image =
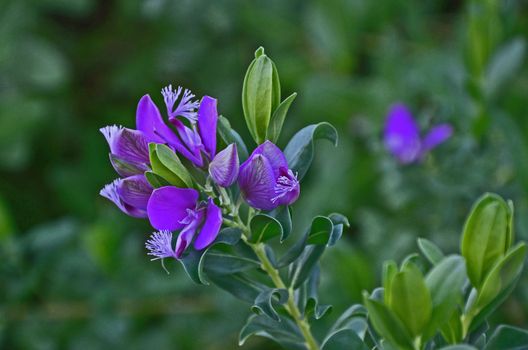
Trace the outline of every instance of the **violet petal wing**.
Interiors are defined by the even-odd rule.
[[[166,143],[172,145],[179,142],[171,129],[165,124],[157,107],[148,94],[142,97],[138,104],[136,115],[136,125],[137,129],[143,132],[149,142]]]
[[[203,167],[203,161],[201,153],[202,147],[201,141],[199,135],[192,129],[184,125],[181,121],[177,119],[173,119],[171,123],[174,125],[178,133],[178,139],[182,141],[174,144],[174,148],[186,158],[192,162],[198,167]]]
[[[126,203],[122,199],[119,193],[120,192],[120,188],[123,184],[124,179],[116,179],[111,183],[107,185],[100,191],[100,195],[110,200],[122,211],[126,214],[133,217],[142,218],[147,218],[147,213],[145,210],[137,208]]]
[[[143,132],[126,128],[122,128],[115,136],[111,145],[110,144],[111,153],[118,156],[120,158],[133,163],[145,164],[149,164],[149,158],[148,141]]]
[[[217,108],[217,100],[209,96],[204,96],[201,101],[198,111],[198,128],[205,150],[208,154],[211,160],[215,156],[216,152],[216,136],[218,115]]]
[[[427,133],[422,142],[422,147],[421,151],[422,155],[423,155],[440,144],[447,140],[453,133],[453,129],[451,125],[447,124],[442,124],[434,127]]]
[[[175,249],[175,254],[177,259],[180,259],[186,249],[190,244],[196,232],[197,227],[199,222],[193,221],[184,227],[184,228],[180,233],[177,239]]]
[[[231,143],[230,145],[216,155],[212,161],[209,166],[209,173],[214,182],[219,185],[223,187],[228,187],[232,185],[236,180],[238,175],[239,167],[239,160],[236,145]]]
[[[411,113],[405,105],[399,103],[391,106],[385,123],[384,142],[386,148],[390,152],[402,163],[406,164],[417,160],[419,156],[421,145],[418,125],[416,123]]]
[[[197,191],[193,189],[187,189],[170,186],[166,186],[155,189],[152,193],[147,205],[147,210],[149,219],[152,226],[159,230],[168,230],[172,231],[180,229],[185,225],[179,222],[188,216],[187,209],[195,209],[199,195]]]
[[[241,165],[239,173],[238,181],[241,192],[244,198],[248,204],[255,208],[263,210],[271,210],[279,205],[271,201],[274,196],[275,178],[273,170],[270,163],[266,157],[261,154],[256,155],[253,155],[245,162]]]
[[[270,164],[273,170],[275,178],[278,178],[280,170],[280,168],[288,168],[287,160],[282,151],[274,144],[271,141],[267,140],[256,148],[253,152],[252,155],[260,154],[266,157]]]
[[[148,202],[153,190],[152,186],[149,184],[144,175],[135,175],[126,178],[122,181],[120,186],[118,188],[118,192],[123,202],[131,206],[135,207],[144,211],[146,211]]]
[[[205,221],[198,236],[197,237],[194,243],[194,248],[198,250],[202,250],[211,244],[217,237],[221,227],[222,223],[222,213],[220,208],[214,204],[213,200],[209,199],[208,205],[206,210]]]

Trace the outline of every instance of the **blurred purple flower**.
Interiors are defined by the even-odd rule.
[[[391,106],[385,123],[384,140],[385,147],[401,164],[407,164],[422,160],[427,153],[437,146],[445,141],[452,135],[453,131],[452,127],[448,124],[443,124],[432,127],[425,136],[421,139],[419,127],[408,108],[404,104],[398,103]]]
[[[133,175],[122,179],[117,179],[107,185],[100,191],[100,195],[112,201],[125,213],[133,217],[142,218],[147,218],[147,205],[153,189],[143,175]]]
[[[296,176],[288,167],[287,161],[284,155],[280,149],[270,141],[266,141],[255,149],[251,155],[240,167],[238,182],[243,196],[249,205],[255,208],[268,211],[273,209],[280,205],[290,205],[298,199],[300,192],[300,186]]]
[[[208,246],[214,241],[218,234],[222,223],[222,217],[221,210],[210,198],[207,202],[199,201],[199,192],[193,189],[187,189],[170,186],[165,186],[154,190],[148,201],[147,210],[148,215],[151,225],[155,228],[162,231],[172,231],[181,230],[177,240],[174,251],[174,257],[179,259],[194,239],[194,249],[201,250]],[[156,249],[149,249],[152,254],[160,258],[164,258],[160,252],[168,252],[172,250],[170,246],[170,240],[165,239],[164,249],[159,249],[161,245],[150,245]]]
[[[238,175],[239,169],[239,160],[236,145],[234,144],[230,144],[223,150],[217,154],[210,164],[209,169],[209,173],[214,182],[219,185],[223,187],[228,187],[232,185],[236,180]]]
[[[175,130],[171,129],[163,120],[161,114],[149,95],[143,96],[138,105],[136,117],[137,129],[143,132],[151,142],[163,143],[167,144],[200,168],[204,165],[203,154],[209,160],[213,159],[216,153],[216,129],[218,116],[217,109],[217,100],[208,96],[204,96],[199,104],[191,99],[195,96],[189,90],[185,89],[182,96],[182,87],[175,90],[170,85],[162,89],[162,93],[166,105],[169,121],[173,126]],[[183,117],[189,121],[190,126],[185,125],[178,117]],[[175,102],[180,99],[178,106],[174,108]]]

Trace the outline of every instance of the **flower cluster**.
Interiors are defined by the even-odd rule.
[[[294,172],[290,169],[282,151],[270,141],[266,141],[257,147],[246,161],[240,165],[236,143],[231,143],[217,154],[217,126],[218,120],[217,99],[205,95],[198,103],[189,89],[174,88],[170,85],[161,90],[165,104],[167,117],[166,121],[149,95],[143,96],[139,101],[136,114],[136,130],[115,126],[108,126],[101,129],[110,147],[110,160],[115,170],[121,177],[103,188],[100,193],[113,202],[125,213],[133,217],[148,218],[152,226],[159,231],[153,234],[146,244],[149,254],[155,259],[171,257],[180,259],[191,243],[197,251],[208,247],[216,238],[222,225],[222,208],[215,201],[222,189],[238,184],[242,198],[252,207],[258,210],[270,211],[281,205],[288,205],[296,201],[300,192],[300,185]],[[177,159],[179,155],[187,161],[184,171],[206,176],[201,182],[198,176],[193,177],[193,185],[186,188],[172,184],[167,176],[166,183],[154,183],[145,175],[153,171],[156,160],[150,149],[157,144],[166,145]],[[179,232],[173,248],[172,237],[175,231]]]

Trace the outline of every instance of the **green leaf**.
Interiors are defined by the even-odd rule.
[[[462,300],[462,295],[463,287],[467,277],[465,267],[465,261],[461,256],[453,255],[445,258],[434,267],[426,276],[425,281],[427,287],[431,294],[432,306],[432,314],[431,319],[427,328],[424,332],[424,341],[435,335],[436,331],[449,321],[453,313]]]
[[[259,214],[254,216],[251,220],[250,225],[251,235],[248,240],[249,242],[254,243],[266,242],[266,241],[277,236],[283,236],[283,229],[281,224],[278,220],[271,216],[267,214]]]
[[[156,153],[158,158],[160,162],[185,185],[185,187],[192,188],[193,186],[193,182],[191,178],[189,173],[178,157],[174,151],[173,151],[167,146],[163,144],[156,144]]]
[[[322,216],[318,216],[313,219],[312,224],[302,239],[287,252],[284,257],[279,260],[278,266],[284,266],[284,262],[294,261],[290,268],[289,274],[291,285],[294,289],[299,287],[308,277],[312,272],[327,246],[331,243],[333,244],[341,234],[342,230],[342,224],[339,224],[341,230],[334,230],[334,226],[331,220],[327,217]]]
[[[426,239],[422,238],[418,238],[417,242],[419,248],[421,252],[427,259],[431,264],[435,265],[439,263],[444,257],[444,255],[438,246],[437,246],[432,242]]]
[[[505,84],[511,79],[515,78],[515,75],[522,66],[526,49],[526,44],[523,38],[516,38],[502,46],[492,58],[487,68],[485,83],[485,87],[486,95],[489,97],[496,95]]]
[[[298,179],[300,180],[304,177],[314,158],[314,142],[320,139],[324,139],[328,140],[337,146],[338,137],[336,129],[331,124],[325,122],[313,124],[302,129],[294,135],[285,148],[284,152],[290,168],[298,173]]]
[[[342,232],[342,224],[333,225],[332,220],[323,216],[318,216],[314,218],[310,227],[300,239],[292,246],[288,250],[280,259],[277,264],[278,268],[286,266],[293,262],[301,256],[309,245],[322,245],[331,246],[338,240]],[[322,250],[319,249],[311,252],[313,253],[322,254],[324,250],[324,246]]]
[[[251,315],[242,329],[239,335],[239,346],[242,346],[250,336],[255,335],[268,338],[282,345],[285,349],[300,350],[306,350],[302,334],[293,321],[287,318],[283,317],[280,318],[280,323],[264,315]]]
[[[348,308],[335,322],[328,332],[323,342],[322,349],[344,349],[348,348],[355,349],[363,349],[364,344],[363,340],[368,329],[368,324],[366,321],[367,311],[364,306],[357,304]]]
[[[160,176],[156,174],[151,171],[146,171],[144,174],[146,178],[149,183],[153,188],[157,188],[170,185],[170,183]]]
[[[169,155],[164,152],[166,150],[162,147],[166,147],[168,151],[173,153],[176,158],[178,157],[166,146],[154,143],[149,143],[149,150],[150,160],[152,172],[166,180],[170,184],[179,187],[189,187],[183,179],[176,173],[171,169],[166,166],[159,157],[158,151],[158,146],[163,146],[159,148],[164,153],[163,157],[166,162],[169,163],[168,159]],[[172,166],[177,167],[176,161],[170,164]]]
[[[290,234],[292,229],[292,225],[291,210],[289,206],[280,206],[275,209],[268,214],[276,219],[280,223],[282,230],[280,241],[283,242]]]
[[[331,329],[329,333],[340,329],[349,327],[349,322],[357,318],[365,318],[367,315],[367,309],[363,305],[359,304],[354,304],[342,313],[340,317],[336,320]]]
[[[479,311],[487,305],[500,294],[500,292],[508,287],[520,274],[522,270],[526,254],[526,244],[521,242],[513,248],[500,260],[495,265],[486,278],[476,300],[475,304],[472,309]]]
[[[273,63],[265,54],[263,49],[259,48],[254,56],[256,56],[249,66],[244,79],[242,93],[242,99],[243,111],[249,131],[253,138],[257,144],[263,143],[266,139],[267,132],[274,105],[277,101],[277,93],[280,102],[280,92],[273,91],[278,87],[280,91],[280,86],[278,82],[276,70]]]
[[[484,350],[524,350],[528,349],[528,332],[527,330],[505,325],[500,325],[495,331],[490,338]]]
[[[227,274],[246,271],[252,269],[256,269],[260,267],[260,262],[251,248],[241,242],[234,245],[229,245],[216,246],[208,251],[203,264],[205,272],[208,273],[213,272],[219,274]]]
[[[379,301],[368,297],[368,293],[364,292],[364,303],[368,311],[369,318],[377,332],[392,344],[402,350],[412,350],[414,348],[411,336],[403,324],[389,309],[389,308]]]
[[[506,245],[510,240],[511,235],[510,230],[510,222],[512,213],[507,203],[500,197],[494,194],[485,194],[477,201],[472,210],[465,223],[461,245],[461,251],[466,261],[468,276],[473,286],[480,290],[486,276],[499,259],[504,255],[508,248]]]
[[[365,343],[353,330],[344,328],[346,329],[341,329],[329,335],[325,340],[322,345],[321,350],[341,350],[345,349],[364,350],[369,350],[369,347]]]
[[[226,291],[235,297],[249,303],[253,303],[257,296],[263,291],[269,288],[269,287],[242,273],[222,274],[217,274],[213,272],[208,273],[209,280],[217,286]]]
[[[384,292],[384,301],[386,305],[389,305],[389,301],[391,300],[392,282],[395,276],[398,272],[398,268],[396,262],[392,261],[386,261],[383,265],[383,272],[382,276]]]
[[[440,326],[440,331],[444,339],[449,343],[453,344],[457,343],[461,341],[463,336],[463,326],[461,320],[461,313],[460,309],[456,308],[453,312],[449,319],[449,321],[445,324]]]
[[[281,102],[281,91],[280,80],[279,76],[278,71],[274,62],[270,60],[272,64],[272,107],[271,109],[272,113],[277,110]]]
[[[328,217],[320,216],[316,216],[313,220],[309,232],[308,230],[307,244],[325,245],[329,243],[331,234],[332,234],[334,226],[332,222]]]
[[[189,277],[196,283],[205,285],[209,284],[204,275],[204,257],[216,244],[234,245],[239,242],[241,235],[241,230],[236,228],[224,228],[219,233],[214,242],[207,248],[200,251],[193,249],[189,249],[187,253],[178,261],[180,261]]]
[[[413,336],[419,336],[425,328],[431,317],[432,307],[431,295],[426,285],[422,274],[418,267],[412,262],[408,262],[402,266],[401,271],[395,274],[390,285],[390,296],[387,305],[402,322]]]
[[[310,276],[306,282],[302,284],[300,288],[297,290],[297,294],[298,304],[301,310],[303,310],[303,317],[307,318],[313,315],[313,317],[317,320],[321,319],[326,315],[330,313],[332,309],[332,305],[319,305],[317,293],[318,288],[320,279],[320,268],[314,268]]]
[[[290,106],[293,101],[296,97],[298,93],[293,93],[282,102],[273,113],[268,131],[268,139],[275,143],[276,143],[280,135],[284,121]]]
[[[480,326],[507,298],[514,290],[521,275],[520,275],[511,282],[509,286],[503,289],[500,293],[479,312],[477,314],[473,319],[471,323],[469,328],[469,332],[472,332]],[[473,289],[472,292],[475,292],[475,296],[477,291]]]
[[[219,116],[217,127],[217,130],[220,136],[226,145],[229,145],[235,142],[240,161],[245,161],[248,157],[248,151],[246,146],[241,136],[232,128],[228,119],[222,116]]]
[[[259,294],[255,300],[253,305],[251,308],[253,312],[259,315],[265,315],[269,317],[278,322],[280,321],[280,317],[275,310],[273,303],[283,304],[287,302],[288,298],[289,298],[288,291],[284,289],[273,288],[265,290]]]
[[[470,345],[460,344],[458,345],[452,345],[445,347],[443,347],[439,350],[478,350],[478,349]]]
[[[289,277],[290,285],[293,289],[297,289],[310,275],[317,264],[324,251],[326,246],[322,245],[309,245],[304,248],[302,253],[298,259],[291,265]]]

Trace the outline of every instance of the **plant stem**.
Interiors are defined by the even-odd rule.
[[[291,315],[302,333],[305,340],[305,344],[309,350],[319,350],[319,345],[311,332],[309,323],[307,321],[302,315],[296,304],[292,288],[287,288],[278,271],[271,263],[266,254],[264,244],[260,243],[253,244],[248,242],[248,245],[252,248],[259,259],[260,260],[262,269],[267,273],[273,282],[276,288],[284,289],[288,291],[288,299],[284,309]]]
[[[242,234],[241,239],[254,251],[260,262],[262,270],[267,273],[276,288],[287,290],[288,294],[288,300],[284,306],[286,310],[293,319],[299,328],[304,338],[306,346],[308,350],[319,350],[320,348],[316,340],[311,332],[310,326],[308,322],[303,316],[296,303],[293,288],[288,288],[282,279],[278,271],[270,261],[266,253],[264,243],[252,243],[247,240],[250,234],[249,224],[255,213],[254,209],[250,207],[249,210],[246,225],[242,220],[239,214],[239,206],[232,203],[227,193],[223,188],[219,188],[220,197],[223,197],[223,207],[229,211],[232,216],[232,220],[224,218],[223,223],[228,226],[236,227],[242,230]]]

